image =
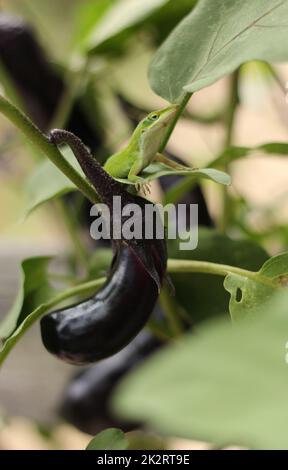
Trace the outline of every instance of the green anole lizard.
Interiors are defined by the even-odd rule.
[[[139,176],[142,170],[146,168],[153,161],[157,161],[176,169],[189,169],[187,167],[180,165],[161,154],[158,151],[167,131],[167,128],[172,121],[178,109],[178,105],[173,105],[157,111],[153,111],[140,122],[134,131],[128,145],[122,150],[109,157],[103,168],[114,178],[126,178],[133,183],[136,183],[136,190],[147,189],[147,182]]]

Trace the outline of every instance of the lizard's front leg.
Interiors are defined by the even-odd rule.
[[[135,186],[137,191],[138,191],[142,190],[145,196],[146,196],[146,192],[148,193],[152,192],[150,190],[149,182],[148,184],[144,179],[137,175],[141,170],[142,169],[142,165],[140,161],[136,161],[131,167],[131,168],[128,175],[128,180],[134,183],[136,183]]]

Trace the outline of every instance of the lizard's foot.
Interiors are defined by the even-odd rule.
[[[145,197],[148,192],[148,194],[151,192],[149,183],[143,178],[137,175],[133,174],[129,174],[128,176],[128,180],[129,180],[134,183],[135,183],[135,188],[137,192],[142,191],[142,193],[143,193]]]
[[[137,182],[135,185],[137,192],[138,192],[142,191],[145,197],[147,195],[145,194],[150,194],[151,192],[150,184],[145,182]]]

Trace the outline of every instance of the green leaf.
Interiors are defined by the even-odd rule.
[[[124,31],[136,25],[144,19],[148,17],[152,12],[158,9],[169,0],[121,0],[114,4],[96,25],[87,39],[87,49],[94,50],[101,45],[110,39],[118,35]]]
[[[146,168],[142,171],[140,176],[147,182],[154,180],[162,176],[177,175],[181,175],[196,179],[204,178],[220,184],[227,185],[231,184],[231,180],[229,175],[221,171],[212,168],[196,169],[178,170],[172,168],[164,164],[160,163],[152,163]],[[126,184],[135,184],[127,179],[121,179],[115,178],[119,181]]]
[[[267,253],[258,245],[254,242],[249,240],[233,240],[227,236],[219,233],[215,230],[199,227],[198,242],[198,246],[194,251],[179,250],[179,240],[168,240],[168,252],[170,258],[204,261],[230,265],[257,272],[268,258]],[[175,273],[171,275],[175,290],[176,299],[180,304],[189,314],[193,322],[197,322],[209,317],[221,315],[229,312],[229,301],[230,297],[223,287],[223,278],[215,275],[198,273]]]
[[[119,429],[115,428],[111,428],[103,431],[97,434],[89,443],[86,450],[127,450],[129,443],[124,433]]]
[[[230,163],[236,160],[246,157],[253,149],[248,147],[238,147],[234,146],[226,149],[214,160],[211,163],[211,165],[216,166],[224,166],[227,161]]]
[[[72,191],[77,191],[77,189],[73,183],[49,160],[45,160],[38,165],[33,173],[25,183],[24,190],[27,196],[27,206],[23,218],[25,219],[31,212],[44,203],[52,200]],[[82,171],[72,151],[67,147],[61,150],[66,160],[83,175]]]
[[[48,281],[48,265],[52,258],[50,257],[35,257],[24,260],[21,265],[21,274],[19,290],[14,304],[9,312],[0,325],[0,340],[3,341],[10,336],[25,319],[28,313],[35,309],[39,304],[44,302],[52,296],[55,291],[51,287]]]
[[[225,164],[227,161],[231,162],[245,157],[251,153],[261,151],[268,154],[286,156],[288,155],[288,144],[281,142],[272,142],[263,144],[253,147],[235,147],[237,146],[230,147],[224,150],[216,159],[211,162],[211,165],[216,166]]]
[[[283,287],[287,287],[288,279],[288,252],[281,254],[273,257],[266,261],[253,280],[249,278],[235,274],[230,273],[224,280],[224,286],[231,296],[229,304],[230,314],[234,320],[242,319],[246,316],[250,316],[252,311],[253,314],[263,311],[263,304],[277,291]]]
[[[156,45],[161,43],[182,18],[190,12],[192,7],[196,4],[197,0],[162,0],[151,0],[147,3],[140,0],[92,0],[83,4],[77,11],[78,25],[74,42],[76,46],[84,50],[91,52],[111,54],[118,54],[124,51],[128,38],[135,42],[135,34],[145,31],[149,34],[150,43]],[[128,15],[126,10],[129,10]],[[96,35],[96,41],[94,41]]]
[[[75,16],[76,20],[76,28],[75,36],[73,42],[76,47],[81,47],[83,43],[91,32],[96,26],[106,13],[108,9],[112,7],[112,5],[116,3],[117,0],[97,0],[91,1],[82,3],[78,5],[76,3],[76,12]]]
[[[170,102],[175,102],[180,99],[184,92],[194,92],[210,85],[222,77],[232,72],[245,62],[252,60],[259,60],[277,62],[288,60],[287,38],[288,26],[286,19],[288,14],[288,0],[252,0],[200,0],[191,13],[179,23],[155,55],[152,61],[149,72],[149,78],[152,89],[158,94]]]
[[[269,143],[266,143],[254,148],[255,149],[263,150],[265,152],[269,154],[274,154],[286,156],[288,155],[288,144],[283,142],[273,142]]]
[[[47,274],[46,270],[48,262],[50,258],[34,258],[23,261],[23,272],[21,286],[14,306],[2,324],[0,333],[3,345],[0,349],[0,365],[2,364],[10,352],[29,327],[37,320],[56,306],[63,303],[67,299],[73,299],[89,295],[95,292],[104,282],[106,278],[99,278],[90,282],[79,284],[62,292],[58,292],[50,288],[47,279]]]
[[[288,321],[287,310],[288,296],[284,295],[275,296],[257,317],[232,325],[226,320],[211,321],[201,326],[195,335],[188,335],[182,340],[158,353],[126,377],[116,392],[115,401],[115,408],[121,416],[143,422],[162,433],[189,438],[210,441],[218,445],[230,443],[260,449],[288,449],[288,423],[286,418],[288,411],[288,372],[287,357]]]
[[[23,320],[19,324],[3,342],[3,346],[0,350],[0,367],[7,357],[10,352],[24,334],[38,319],[63,300],[61,297],[55,297],[54,301],[52,300],[46,303],[40,305],[32,311],[26,311]]]

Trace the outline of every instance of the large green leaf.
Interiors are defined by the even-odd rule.
[[[169,258],[184,259],[206,261],[236,266],[253,271],[258,271],[268,258],[267,253],[258,245],[255,242],[247,240],[234,240],[213,230],[199,227],[198,244],[196,249],[192,251],[179,250],[179,240],[169,240],[168,245]],[[189,314],[193,322],[199,321],[211,316],[217,316],[229,311],[229,294],[225,290],[223,286],[223,278],[219,276],[199,273],[176,273],[171,275],[175,290],[176,299],[185,309]]]
[[[119,429],[115,428],[111,428],[103,431],[96,435],[89,443],[86,450],[127,450],[129,443],[128,439],[126,438],[124,433]]]
[[[184,92],[193,92],[201,89],[213,83],[225,75],[230,73],[243,63],[250,60],[277,61],[286,61],[288,57],[287,41],[288,25],[286,20],[288,13],[288,0],[282,0],[212,0],[200,0],[194,9],[173,31],[155,55],[150,66],[149,77],[151,86],[156,93],[171,102],[176,102]]]
[[[252,320],[248,320],[232,325],[226,320],[211,321],[199,328],[196,335],[188,335],[182,340],[160,352],[124,379],[115,398],[115,407],[121,416],[135,420],[143,421],[151,427],[167,434],[210,441],[220,445],[231,443],[261,449],[288,449],[288,423],[287,419],[288,407],[288,368],[285,349],[288,337],[288,317],[287,313],[288,295],[277,296]]]
[[[244,316],[250,316],[252,311],[253,314],[263,311],[263,304],[278,290],[288,285],[288,251],[279,255],[273,257],[266,261],[253,279],[243,275],[231,273],[224,279],[224,286],[231,296],[229,305],[230,313],[233,319],[243,319]]]

